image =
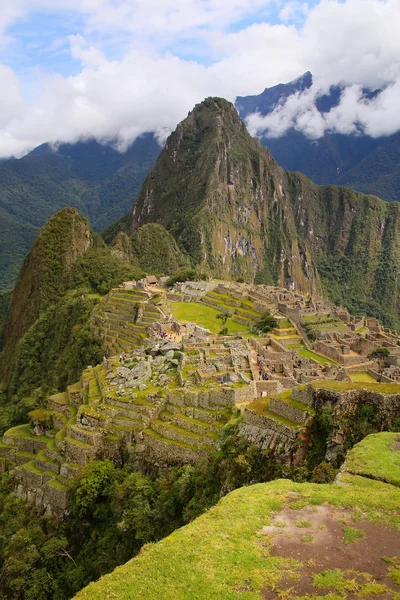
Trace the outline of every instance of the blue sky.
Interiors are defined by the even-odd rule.
[[[155,131],[162,143],[166,136],[197,102],[209,95],[219,95],[233,101],[237,95],[257,94],[267,87],[296,78],[309,69],[314,73],[314,85],[310,94],[294,100],[273,116],[273,121],[252,120],[252,130],[257,133],[267,130],[281,136],[292,125],[315,139],[329,129],[351,133],[357,121],[371,135],[397,130],[400,81],[400,1],[396,0],[14,0],[3,0],[0,16],[0,87],[7,92],[0,97],[0,156],[21,155],[42,142],[74,141],[91,137],[104,141],[111,140],[122,150],[144,131]],[[316,113],[315,98],[330,85],[344,85],[348,91],[337,111],[324,120]],[[376,102],[366,106],[359,92],[361,86],[385,88],[389,91]]]
[[[83,34],[92,43],[100,46],[109,60],[120,60],[128,46],[135,42],[135,38],[121,28],[116,35],[106,31],[87,29],[88,17],[77,10],[71,10],[67,8],[60,9],[50,3],[46,10],[34,7],[24,15],[9,26],[6,31],[11,41],[2,49],[2,62],[12,68],[19,75],[26,78],[32,70],[38,69],[46,73],[57,72],[64,76],[75,75],[80,71],[79,63],[71,57],[70,50],[69,35]],[[184,31],[176,37],[161,44],[161,51],[169,51],[186,60],[193,60],[206,65],[212,64],[213,56],[207,40],[197,32],[193,34],[189,30],[187,38]],[[220,29],[226,34],[239,32],[257,23],[269,23],[275,25],[283,22],[280,16],[280,12],[288,2],[265,2],[265,6],[260,5],[253,9],[250,2],[247,16],[226,24]],[[296,13],[284,23],[293,23],[298,26],[304,23],[305,13]],[[311,9],[319,0],[313,0],[303,4]],[[203,33],[207,34],[214,26],[203,27]],[[157,32],[152,40],[148,39],[157,46]],[[214,28],[218,30],[218,22]]]

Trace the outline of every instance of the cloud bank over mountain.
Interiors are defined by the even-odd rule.
[[[372,136],[388,135],[400,129],[398,103],[400,95],[400,3],[396,0],[325,0],[305,2],[278,0],[188,0],[179,3],[171,0],[15,0],[0,11],[0,45],[4,59],[0,69],[0,87],[5,90],[0,99],[0,157],[19,156],[43,142],[72,142],[90,137],[114,143],[121,151],[145,131],[155,131],[161,142],[193,106],[207,96],[218,95],[233,101],[237,95],[259,94],[263,88],[293,79],[309,69],[314,76],[312,89],[291,98],[266,118],[256,114],[249,118],[248,125],[252,134],[279,136],[292,127],[315,139],[330,131],[350,134],[362,131]],[[328,113],[319,114],[314,101],[333,85],[346,86],[340,104]],[[43,13],[52,16],[50,26],[39,35],[40,42],[25,27]],[[363,88],[384,90],[380,95],[368,100],[362,93]],[[31,57],[25,65],[23,57]]]

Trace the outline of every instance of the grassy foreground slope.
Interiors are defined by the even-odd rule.
[[[75,598],[95,600],[114,598],[152,600],[161,596],[165,600],[220,600],[272,598],[299,598],[303,600],[325,598],[333,600],[366,598],[400,600],[400,487],[358,476],[342,474],[340,485],[297,484],[286,479],[239,489],[222,499],[218,505],[188,525],[156,544],[145,546],[138,557],[81,591]],[[394,464],[393,453],[399,454],[398,448],[379,435],[370,436],[371,443],[379,448],[381,463],[390,464],[400,472],[399,466]]]
[[[384,432],[370,435],[359,443],[350,451],[346,461],[346,469],[348,473],[356,474],[386,482],[400,487],[400,435],[396,433]]]

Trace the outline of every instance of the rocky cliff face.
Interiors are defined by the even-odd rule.
[[[195,108],[170,137],[153,170],[149,175],[133,208],[130,221],[131,233],[149,221],[159,223],[172,233],[180,246],[187,251],[193,262],[215,276],[223,278],[241,277],[259,283],[276,284],[311,292],[319,291],[322,285],[336,303],[343,303],[354,311],[374,315],[389,324],[398,324],[400,302],[398,276],[400,261],[399,205],[386,203],[373,196],[367,196],[349,189],[332,186],[320,187],[298,173],[285,173],[277,164],[268,150],[250,136],[232,104],[219,98],[209,98]]]

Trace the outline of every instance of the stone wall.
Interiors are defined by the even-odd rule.
[[[180,464],[186,463],[197,464],[202,458],[199,453],[179,445],[169,444],[165,444],[165,443],[145,434],[144,437],[144,450],[142,454],[142,458],[147,461],[154,463],[155,461],[159,461],[164,464]]]
[[[292,393],[292,398],[302,403],[312,407],[314,403],[314,391],[312,386],[300,386],[296,388],[293,388]]]
[[[256,381],[257,396],[259,397],[263,391],[268,397],[279,393],[279,380],[262,380]]]
[[[58,518],[62,517],[67,509],[68,505],[68,492],[62,486],[56,487],[51,484],[48,477],[35,474],[22,469],[16,468],[15,475],[18,482],[16,490],[16,493],[19,498],[23,498],[38,508],[43,509]]]
[[[301,316],[301,310],[298,308],[292,308],[287,305],[287,304],[283,303],[279,302],[281,303],[278,303],[278,309],[281,313],[285,315],[290,319],[295,319],[299,320]]]
[[[235,388],[234,393],[235,391],[235,403],[237,404],[251,400],[255,399],[257,395],[256,384],[253,380],[249,385],[239,388]]]
[[[277,458],[281,457],[284,462],[292,462],[297,438],[300,430],[290,428],[264,415],[259,414],[248,408],[244,410],[244,422],[240,430],[240,434],[250,442],[265,450],[269,449],[273,450]]]
[[[304,425],[311,414],[307,411],[301,411],[287,403],[280,400],[276,398],[271,398],[270,403],[270,410],[283,417],[300,425]]]

